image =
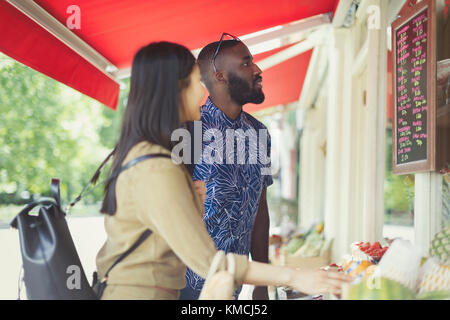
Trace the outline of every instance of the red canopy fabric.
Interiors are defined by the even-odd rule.
[[[165,40],[183,44],[191,50],[200,48],[211,42],[219,40],[223,31],[240,36],[305,18],[324,13],[332,12],[337,1],[333,0],[263,0],[253,1],[231,0],[129,0],[125,1],[109,0],[34,0],[44,9],[61,22],[65,24],[69,16],[66,12],[69,5],[79,5],[81,13],[81,30],[72,30],[82,39],[103,55],[120,69],[130,67],[135,52],[141,47],[153,41]]]
[[[240,36],[317,15],[334,11],[339,1],[335,0],[265,0],[253,1],[231,0],[173,0],[169,1],[157,0],[129,0],[125,1],[109,0],[36,0],[34,1],[64,25],[71,14],[66,12],[69,6],[76,5],[80,8],[81,29],[71,30],[78,36],[112,63],[119,69],[130,67],[134,53],[142,46],[150,42],[164,40],[180,43],[192,50],[219,39],[222,32],[227,32]],[[20,12],[4,1],[0,0],[0,25],[2,32],[0,43],[0,50],[17,60],[100,101],[110,107],[115,108],[119,89],[117,84]],[[270,81],[265,82],[265,92],[271,97]],[[268,102],[276,105],[285,102],[268,98]],[[267,78],[270,72],[276,72],[272,70],[267,70]]]
[[[312,49],[263,71],[262,75],[263,79],[263,91],[266,97],[264,102],[261,105],[249,104],[244,107],[244,110],[248,112],[253,112],[264,109],[268,107],[290,103],[299,100],[304,81],[312,53]],[[285,49],[291,46],[291,45],[260,54],[254,55],[254,60],[256,64],[267,57]]]
[[[0,51],[14,59],[28,66],[89,96],[114,109],[117,105],[120,87],[118,83],[114,81],[77,54],[30,19],[6,2],[2,0],[0,2],[0,28],[1,32],[0,41]]]

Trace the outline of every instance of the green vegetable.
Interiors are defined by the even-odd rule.
[[[289,254],[293,254],[304,244],[304,240],[301,238],[294,238],[290,240],[286,246],[286,250],[287,250]]]
[[[450,291],[434,291],[430,292],[425,292],[417,296],[416,299],[421,300],[449,300],[450,298]]]
[[[369,277],[368,280],[364,280],[358,284],[350,286],[347,296],[345,298],[349,300],[411,300],[415,299],[414,293],[409,289],[398,282],[387,278],[382,277],[374,279]]]

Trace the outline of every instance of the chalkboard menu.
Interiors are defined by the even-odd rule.
[[[423,0],[402,17],[395,21],[392,26],[393,74],[394,119],[393,124],[393,172],[397,174],[402,173],[409,173],[434,170],[435,148],[435,82],[436,72],[435,29],[435,0]]]

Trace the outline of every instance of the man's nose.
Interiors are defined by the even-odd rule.
[[[259,65],[254,64],[255,67],[254,72],[255,75],[259,75],[263,72],[262,71],[258,66]]]

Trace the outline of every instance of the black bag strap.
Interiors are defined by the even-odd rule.
[[[159,153],[155,153],[157,154],[149,154],[141,156],[130,161],[123,166],[110,176],[106,181],[107,182],[116,178],[120,175],[119,174],[133,166],[140,162],[148,159],[160,157],[171,158],[171,156],[167,154]]]
[[[101,282],[103,283],[107,281],[110,271],[120,262],[124,259],[138,247],[152,234],[152,230],[146,229],[140,236],[134,244],[126,251],[120,255],[108,269],[105,274]]]
[[[167,158],[171,158],[171,155],[166,154],[162,153],[149,154],[141,156],[130,161],[123,166],[119,169],[112,173],[109,177],[92,188],[87,192],[87,191],[90,186],[95,184],[100,174],[102,169],[111,157],[115,150],[113,150],[103,162],[97,170],[93,177],[90,180],[90,181],[81,192],[77,198],[67,207],[66,211],[69,212],[70,208],[74,206],[78,202],[86,195],[91,193],[99,187],[113,180],[119,176],[119,174],[140,162],[149,159],[161,157]]]
[[[105,274],[99,284],[98,292],[96,293],[100,299],[107,284],[108,278],[110,272],[113,268],[130,254],[137,248],[152,234],[152,230],[146,229],[140,236],[137,240],[128,250],[121,254],[107,270]],[[149,159],[160,157],[171,158],[171,156],[167,154],[158,153],[156,154],[148,154],[137,158],[130,161],[123,166],[115,172],[107,179],[101,184],[103,184],[116,178],[120,175],[119,174],[140,162]],[[91,182],[97,174],[97,179],[99,174],[99,170],[98,169]],[[94,282],[96,282],[97,276],[94,272]],[[81,199],[81,193],[77,200]],[[105,162],[101,165],[103,166]]]
[[[53,178],[51,182],[51,193],[53,198],[56,202],[56,203],[59,207],[61,206],[60,193],[60,180],[55,178]]]
[[[131,253],[140,245],[151,235],[152,231],[147,228],[141,235],[135,243],[126,251],[117,258],[114,263],[110,266],[105,275],[102,281],[103,282],[107,281],[109,273],[114,267]],[[171,158],[171,156],[167,154],[157,153],[159,154],[148,154],[137,158],[132,160],[127,163],[108,178],[106,181],[115,179],[124,171],[135,165],[140,162],[145,160],[154,158],[159,157]]]

